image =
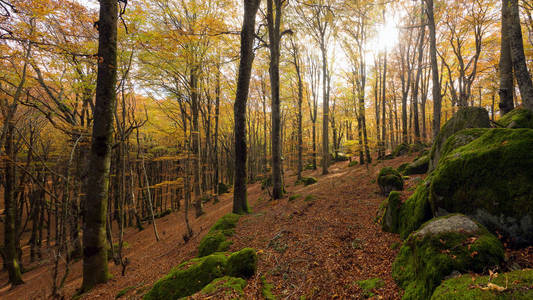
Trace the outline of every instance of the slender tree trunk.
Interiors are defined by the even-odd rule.
[[[9,278],[9,282],[13,285],[18,285],[23,283],[17,250],[17,238],[16,224],[17,206],[15,194],[16,184],[16,155],[13,135],[15,130],[14,122],[13,120],[9,120],[5,142],[6,154],[9,159],[6,164],[5,175],[4,197],[5,205],[5,214],[4,251],[5,266],[7,267]]]
[[[241,36],[241,48],[238,79],[237,84],[236,98],[234,106],[234,117],[235,127],[234,131],[235,145],[235,164],[233,213],[244,213],[248,212],[248,208],[246,190],[246,162],[247,156],[246,133],[246,104],[248,96],[251,75],[252,65],[254,57],[253,48],[254,41],[255,19],[257,11],[259,7],[260,0],[244,0],[244,15]]]
[[[204,214],[202,207],[202,199],[200,187],[200,171],[201,167],[200,156],[200,148],[199,115],[199,98],[198,88],[197,67],[195,66],[191,71],[190,77],[191,95],[191,101],[192,123],[191,131],[192,143],[192,152],[193,174],[193,186],[194,196],[195,216],[198,217]]]
[[[280,199],[283,195],[283,191],[281,169],[281,151],[282,143],[281,134],[280,105],[279,88],[280,90],[279,73],[280,44],[281,0],[267,0],[267,18],[269,37],[270,61],[269,75],[270,73],[272,103],[271,107],[272,133],[272,182],[273,186],[272,199]]]
[[[108,197],[109,176],[111,156],[111,149],[113,129],[113,113],[116,102],[117,39],[118,5],[115,0],[100,0],[100,17],[98,23],[99,37],[98,58],[98,70],[91,149],[89,159],[89,172],[88,184],[86,188],[87,199],[85,207],[83,238],[83,281],[81,291],[88,291],[97,284],[105,282],[110,278],[107,265],[106,228],[106,212]]]
[[[430,42],[430,53],[432,73],[433,114],[433,136],[436,137],[440,130],[441,118],[441,97],[442,99],[437,59],[436,34],[436,28],[434,16],[433,0],[425,0],[426,4],[426,11],[428,18],[428,23]]]
[[[220,104],[220,75],[221,77],[220,69],[220,65],[217,65],[217,80],[216,84],[215,113],[215,125],[213,139],[214,139],[213,146],[213,158],[214,180],[213,179],[214,186],[215,202],[218,202],[219,186],[219,170],[218,147],[219,124]]]
[[[329,158],[329,136],[329,99],[328,82],[327,78],[328,76],[327,59],[327,51],[325,47],[325,43],[323,40],[321,44],[322,63],[323,95],[323,120],[322,133],[323,137],[322,142],[322,174],[324,175],[328,174]]]
[[[533,83],[529,72],[528,71],[525,58],[522,33],[521,28],[518,0],[508,0],[510,5],[509,7],[510,11],[510,22],[508,30],[511,54],[513,65],[514,74],[518,84],[524,107],[533,110]],[[502,37],[504,34],[502,31]]]

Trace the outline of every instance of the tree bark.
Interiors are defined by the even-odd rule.
[[[518,0],[508,0],[510,5],[510,14],[509,35],[511,54],[513,64],[514,74],[518,84],[524,107],[533,110],[533,83],[527,68],[524,51],[523,41],[520,21]]]
[[[280,98],[279,93],[280,85],[279,76],[280,42],[281,0],[267,0],[267,18],[269,38],[270,62],[269,70],[271,85],[271,92],[272,102],[271,109],[272,131],[271,135],[272,143],[272,182],[273,186],[272,199],[280,199],[283,195],[283,190],[281,170],[281,150],[282,142],[280,134],[281,129],[280,110]]]
[[[92,140],[89,161],[89,176],[86,188],[87,200],[84,213],[83,248],[83,281],[81,291],[88,291],[97,284],[106,282],[110,278],[107,265],[106,224],[106,211],[108,199],[109,176],[110,168],[113,127],[113,113],[116,101],[117,39],[118,6],[115,0],[100,0],[100,17],[98,23],[99,36],[98,59],[98,67],[95,108],[94,108]]]
[[[246,132],[246,104],[248,96],[251,75],[252,65],[254,57],[253,46],[254,41],[255,19],[256,14],[259,7],[260,0],[244,0],[244,13],[243,24],[241,34],[241,48],[238,79],[237,83],[236,98],[234,106],[234,113],[235,127],[234,131],[235,147],[235,165],[233,211],[235,213],[248,213],[248,208],[246,190],[246,161],[247,157]]]
[[[433,137],[436,137],[440,130],[441,118],[441,88],[439,78],[438,64],[437,59],[436,36],[436,28],[434,16],[433,0],[425,0],[426,4],[426,13],[428,17],[428,23],[430,43],[430,54],[432,74],[433,114]]]
[[[500,101],[499,105],[502,115],[506,114],[514,108],[513,95],[514,82],[513,79],[513,66],[511,54],[510,39],[509,31],[510,27],[510,13],[509,0],[502,0],[501,21],[501,48],[499,65],[500,77],[500,86],[499,93]]]

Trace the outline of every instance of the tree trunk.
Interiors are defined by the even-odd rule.
[[[92,138],[90,156],[88,185],[86,187],[87,201],[85,208],[83,238],[83,281],[81,291],[88,291],[97,284],[106,282],[109,278],[107,262],[106,227],[106,211],[108,199],[109,176],[111,156],[111,149],[113,129],[113,113],[116,102],[117,39],[118,6],[115,0],[100,0],[100,17],[98,23],[99,36],[98,59],[98,68],[95,106],[94,110]]]
[[[199,115],[199,99],[198,88],[197,67],[195,66],[191,71],[190,77],[191,99],[192,125],[191,129],[192,145],[192,153],[193,175],[193,186],[194,196],[195,216],[198,217],[204,213],[202,207],[202,200],[200,186],[200,171],[201,167],[200,158],[200,148]]]
[[[17,236],[16,225],[17,205],[15,197],[16,181],[16,155],[13,135],[15,130],[14,122],[13,120],[9,120],[6,137],[5,150],[6,148],[6,154],[9,160],[6,164],[5,175],[4,197],[5,205],[5,213],[4,252],[5,266],[7,267],[9,278],[9,282],[13,285],[23,284],[17,251]]]
[[[513,64],[514,74],[518,84],[524,107],[533,110],[533,85],[531,77],[528,71],[525,58],[522,34],[520,21],[518,0],[508,0],[510,5],[510,22],[508,30],[512,60]],[[502,36],[505,34],[502,31]]]
[[[426,0],[426,11],[428,18],[428,23],[430,42],[430,53],[432,73],[433,114],[433,136],[436,137],[440,130],[441,118],[441,88],[439,79],[439,75],[437,59],[436,34],[436,28],[434,16],[433,0]]]
[[[251,75],[252,65],[254,57],[253,48],[254,41],[255,19],[257,11],[259,7],[260,0],[244,0],[244,15],[241,36],[241,45],[239,69],[235,102],[234,107],[234,117],[235,127],[234,131],[235,145],[235,165],[233,211],[235,213],[244,213],[248,212],[248,208],[246,190],[246,160],[247,156],[246,133],[246,104],[248,96]]]
[[[273,186],[272,199],[280,199],[283,195],[283,191],[281,169],[281,149],[282,143],[280,133],[281,129],[280,110],[280,102],[279,91],[280,87],[279,76],[280,44],[281,0],[267,0],[267,18],[269,38],[270,59],[269,74],[270,74],[272,103],[271,107],[272,113],[271,115],[272,125],[272,182]]]

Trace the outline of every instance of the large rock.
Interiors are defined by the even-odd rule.
[[[456,214],[434,219],[426,223],[417,231],[412,233],[402,246],[392,268],[392,276],[405,291],[403,299],[429,299],[437,286],[449,275],[456,272],[482,272],[487,268],[495,266],[502,262],[504,257],[504,250],[500,241],[480,225],[463,215]]]
[[[381,193],[387,196],[390,192],[394,190],[398,191],[403,190],[404,183],[402,175],[398,171],[391,167],[385,167],[380,170],[378,175],[377,180]]]
[[[466,299],[484,299],[488,300],[507,299],[533,299],[533,269],[521,270],[500,274],[497,276],[481,276],[473,277],[469,275],[461,276],[449,279],[443,282],[433,293],[431,300]]]
[[[517,107],[503,116],[498,122],[498,123],[507,128],[528,128],[533,129],[533,112],[530,110],[521,107]]]
[[[146,300],[155,300],[178,299],[192,295],[200,291],[206,286],[218,278],[229,276],[239,278],[249,278],[255,273],[257,266],[257,258],[255,250],[250,248],[245,248],[237,252],[231,253],[217,253],[202,257],[189,260],[172,269],[168,274],[157,281],[152,288],[143,298]]]
[[[533,129],[490,129],[478,138],[466,145],[452,151],[444,157],[431,175],[429,200],[433,214],[440,215],[452,212],[458,212],[469,215],[484,225],[492,232],[497,232],[507,237],[514,246],[533,245]]]
[[[405,201],[400,208],[398,225],[398,229],[394,229],[390,232],[398,232],[403,240],[408,237],[410,233],[416,230],[426,221],[433,217],[429,203],[429,190],[431,182],[431,178],[429,176],[425,181],[421,182],[417,187],[414,193]]]
[[[398,233],[398,228],[400,209],[402,204],[401,201],[401,193],[395,191],[391,191],[387,199],[381,205],[379,210],[380,216],[378,216],[378,220],[381,224],[383,231],[394,233]]]
[[[428,155],[424,155],[406,166],[403,172],[403,174],[408,175],[419,174],[423,174],[427,172],[428,170],[429,161],[429,157]]]
[[[468,107],[464,108],[461,108],[455,113],[451,119],[446,122],[439,132],[432,146],[430,153],[429,172],[435,169],[441,156],[441,148],[449,137],[461,130],[469,128],[490,128],[490,122],[488,113],[484,108],[474,107]]]

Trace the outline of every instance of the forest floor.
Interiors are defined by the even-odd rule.
[[[261,190],[260,183],[249,185],[248,197],[252,212],[239,220],[230,251],[235,251],[245,247],[253,247],[259,251],[258,272],[249,280],[245,290],[246,299],[261,299],[264,281],[272,284],[272,293],[283,299],[299,299],[301,295],[308,299],[363,298],[369,295],[358,286],[357,281],[379,278],[385,283],[373,291],[377,299],[399,299],[402,293],[391,277],[391,266],[397,253],[400,240],[398,235],[382,232],[380,226],[374,222],[377,210],[385,197],[379,194],[375,180],[380,169],[385,165],[396,167],[403,163],[412,161],[415,155],[410,155],[372,165],[348,167],[348,162],[336,163],[330,167],[330,174],[322,176],[319,171],[305,171],[303,176],[313,176],[319,179],[317,183],[309,186],[295,185],[296,176],[292,173],[285,176],[287,195],[282,200],[270,201],[267,192]],[[197,219],[190,217],[195,236],[185,244],[183,238],[185,224],[182,212],[176,212],[156,220],[161,240],[156,243],[151,225],[145,223],[145,229],[140,232],[134,228],[127,228],[123,239],[130,245],[124,252],[129,261],[125,276],[121,276],[121,268],[110,261],[109,267],[113,277],[110,281],[83,295],[82,299],[114,299],[119,292],[128,290],[122,299],[140,299],[153,283],[181,262],[196,256],[199,242],[213,224],[223,215],[232,211],[232,194],[222,195],[218,204],[206,203],[205,214]],[[25,284],[12,288],[5,284],[8,275],[3,272],[0,276],[0,283],[4,282],[0,291],[0,299],[45,299],[50,293],[52,282],[51,263],[44,261],[40,265],[23,274]],[[69,276],[62,293],[69,300],[81,285],[82,262],[78,261],[72,265]],[[421,175],[413,175],[407,181],[403,197],[410,195]]]

